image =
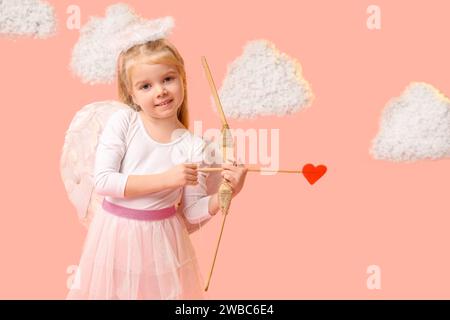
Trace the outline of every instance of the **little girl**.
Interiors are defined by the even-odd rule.
[[[181,198],[182,212],[189,223],[200,223],[209,219],[219,211],[218,194],[206,195],[206,174],[197,171],[197,164],[202,161],[205,142],[188,131],[188,119],[186,77],[183,60],[175,47],[164,38],[136,45],[120,54],[118,62],[118,87],[120,100],[131,107],[127,110],[119,110],[110,117],[101,135],[97,149],[95,164],[95,191],[105,197],[102,207],[94,216],[89,229],[77,273],[77,286],[73,286],[68,295],[67,299],[197,299],[202,298],[203,284],[192,245],[183,220],[176,213],[176,205]],[[233,188],[233,196],[237,195],[243,187],[247,169],[224,163],[222,175]]]

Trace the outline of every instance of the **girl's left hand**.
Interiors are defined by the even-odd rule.
[[[234,164],[228,163],[224,163],[226,164],[222,164],[222,168],[224,168],[221,173],[222,177],[229,183],[233,190],[232,198],[234,198],[241,190],[244,184],[245,180],[248,170],[248,168],[243,165],[239,165],[235,163]]]

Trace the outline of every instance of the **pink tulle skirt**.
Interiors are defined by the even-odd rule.
[[[162,220],[150,221],[135,220],[117,216],[100,209],[96,213],[91,223],[85,242],[80,262],[70,290],[66,299],[204,299],[202,287],[203,280],[199,271],[198,265],[194,250],[182,218],[177,215]]]

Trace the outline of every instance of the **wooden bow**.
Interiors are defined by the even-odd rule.
[[[212,94],[214,98],[222,123],[221,136],[222,134],[222,150],[223,162],[233,159],[234,147],[233,138],[221,104],[217,92],[210,70],[205,57],[202,57],[202,64],[204,68],[206,76],[208,80]],[[208,290],[214,267],[216,259],[225,224],[232,198],[232,188],[228,182],[224,179],[223,179],[218,191],[219,203],[220,209],[223,215],[223,220],[215,252],[213,261],[205,289],[206,292]]]
[[[217,92],[214,82],[205,57],[202,57],[202,62],[210,87],[212,93],[222,122],[222,128],[221,132],[222,138],[222,153],[224,162],[234,158],[234,142],[221,104]],[[217,244],[213,261],[205,289],[206,292],[208,290],[214,267],[216,259],[225,224],[232,198],[233,191],[229,183],[224,179],[223,179],[218,191],[220,209],[223,215],[222,225]],[[325,174],[328,168],[324,165],[315,166],[309,163],[304,165],[302,170],[287,170],[283,169],[279,170],[270,170],[258,168],[248,168],[248,172],[262,172],[297,173],[302,173],[309,183],[312,185]],[[199,168],[199,171],[206,172],[211,172],[224,170],[221,168]]]

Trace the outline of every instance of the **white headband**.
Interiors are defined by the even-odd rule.
[[[80,37],[73,49],[71,62],[70,65],[72,72],[81,78],[82,82],[91,84],[104,83],[110,83],[115,79],[117,61],[119,54],[138,44],[165,38],[169,35],[174,25],[174,21],[172,17],[167,17],[151,20],[146,20],[136,15],[132,9],[125,4],[116,4],[109,6],[106,10],[106,14],[105,18],[92,17],[80,30]]]

